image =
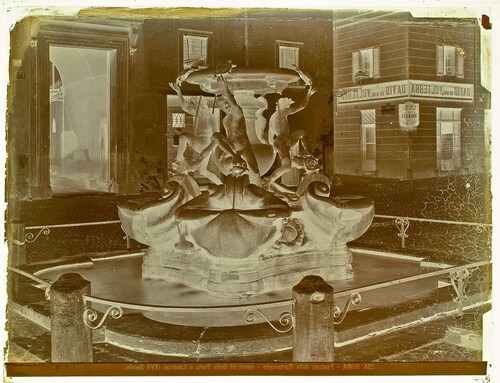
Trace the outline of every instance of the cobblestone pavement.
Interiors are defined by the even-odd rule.
[[[127,249],[127,243],[119,223],[112,224],[101,224],[90,226],[79,226],[50,228],[50,233],[46,236],[40,229],[26,230],[26,233],[32,233],[34,237],[40,234],[34,242],[25,244],[28,263],[65,258],[86,254],[122,251],[133,251],[145,247],[132,240],[130,242],[130,249]],[[25,223],[27,227],[34,226],[87,223],[93,222],[119,221],[117,207],[119,203],[127,200],[147,197],[159,197],[159,195],[119,196],[112,195],[108,196],[94,195],[90,196],[59,197],[46,200],[30,201],[24,201],[9,207],[10,217]]]
[[[352,177],[346,176],[336,177],[332,186],[332,193],[336,195],[357,194],[369,197],[374,200],[377,214],[427,218],[431,219],[491,223],[491,198],[489,177],[483,174],[460,174],[447,177],[432,178],[404,181],[375,178]]]
[[[51,259],[61,259],[75,256],[122,251],[136,251],[145,247],[132,240],[130,242],[130,249],[127,249],[127,241],[119,223],[115,224],[77,227],[63,228],[53,228],[48,236],[41,234],[35,242],[26,246],[28,263],[42,262]]]

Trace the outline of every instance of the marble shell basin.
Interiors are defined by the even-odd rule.
[[[306,232],[311,239],[316,243],[319,248],[352,241],[360,237],[370,226],[372,222],[374,214],[374,202],[369,198],[359,196],[351,195],[328,197],[320,196],[309,191],[301,200],[301,204],[303,211],[302,218]]]
[[[350,279],[354,276],[352,253],[345,244],[362,235],[370,226],[374,213],[374,205],[372,199],[356,196],[332,196],[318,194],[314,182],[289,209],[286,202],[267,192],[259,192],[259,188],[242,180],[235,179],[209,195],[204,193],[185,203],[182,193],[174,193],[163,203],[136,210],[134,215],[144,216],[133,225],[122,225],[133,232],[131,236],[149,245],[143,261],[143,277],[177,282],[209,292],[212,296],[232,298],[244,298],[291,287],[307,275],[318,275],[329,281]],[[182,248],[173,243],[180,238],[175,223],[183,222],[186,226],[186,239],[192,244],[188,247]],[[123,206],[120,216],[125,221],[133,214],[125,214]],[[145,228],[140,225],[152,224],[152,228]]]

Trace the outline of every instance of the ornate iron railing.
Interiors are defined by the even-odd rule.
[[[287,299],[276,301],[260,303],[235,305],[205,306],[174,306],[154,305],[133,303],[90,296],[84,296],[84,300],[89,303],[99,304],[107,308],[99,321],[99,313],[95,309],[89,308],[85,311],[83,320],[89,328],[98,329],[106,323],[106,319],[110,316],[114,319],[122,318],[124,309],[146,312],[179,313],[198,313],[206,315],[212,313],[242,312],[244,323],[251,324],[256,322],[256,314],[261,316],[276,332],[285,333],[291,330],[294,326],[295,320],[291,311],[293,299]],[[360,287],[350,289],[334,293],[334,302],[341,300],[348,297],[342,310],[338,305],[334,305],[334,323],[339,324],[343,322],[347,315],[351,305],[357,306],[361,303],[362,293],[375,290],[448,274],[456,296],[452,300],[457,303],[457,312],[460,316],[463,311],[463,302],[466,295],[466,287],[472,270],[491,264],[491,261],[482,261],[443,269]],[[46,287],[46,298],[50,299],[49,292],[51,283],[41,279],[31,274],[17,268],[9,267],[9,270],[29,278]],[[271,308],[276,309],[282,308],[284,311],[280,314],[279,321],[280,328],[275,325],[262,310]]]
[[[12,266],[8,266],[8,270],[14,272],[30,279],[36,282],[45,288],[45,296],[48,301],[50,298],[50,289],[52,285],[52,283],[46,280],[44,280],[32,274]]]
[[[375,214],[373,218],[388,219],[394,220],[394,224],[398,230],[397,236],[401,239],[401,247],[405,249],[405,240],[410,235],[406,234],[411,221],[419,222],[436,223],[451,225],[470,226],[475,227],[478,232],[482,232],[484,229],[492,227],[492,225],[483,223],[473,222],[466,222],[456,221],[440,220],[423,218],[411,217],[396,216],[388,215],[381,215]]]
[[[16,244],[20,245],[24,245],[26,243],[30,244],[35,242],[39,238],[41,234],[47,236],[51,233],[51,229],[59,228],[80,227],[102,225],[121,224],[121,220],[114,220],[112,221],[101,221],[89,222],[77,223],[59,224],[49,225],[27,226],[23,229],[26,231],[35,230],[39,230],[38,233],[27,232],[25,233],[24,242],[18,243]],[[127,249],[130,249],[130,239],[127,234],[123,238],[125,241],[126,239]]]

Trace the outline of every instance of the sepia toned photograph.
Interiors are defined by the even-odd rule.
[[[467,14],[417,9],[170,8],[158,6],[150,8],[107,7],[26,9],[8,30],[8,82],[6,90],[5,246],[7,275],[5,368],[7,377],[113,375],[141,376],[238,375],[471,375],[471,382],[490,383],[492,308],[492,86],[491,19],[487,9]]]

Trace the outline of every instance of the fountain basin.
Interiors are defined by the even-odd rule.
[[[84,262],[69,261],[64,265],[44,265],[34,274],[40,278],[55,282],[63,273],[76,272],[91,282],[92,296],[113,302],[121,302],[120,306],[130,304],[145,307],[133,309],[124,308],[124,316],[140,312],[147,317],[156,321],[175,325],[199,327],[223,327],[246,326],[250,323],[244,318],[248,309],[260,309],[268,320],[275,321],[279,319],[282,313],[291,311],[292,289],[281,289],[245,299],[215,297],[206,291],[191,287],[187,284],[152,278],[143,278],[140,265],[144,264],[143,253],[106,258],[91,258]],[[353,259],[356,268],[359,272],[352,279],[339,281],[326,281],[334,286],[336,293],[391,280],[425,273],[437,268],[423,268],[420,264],[421,258],[402,258],[389,254],[380,255],[371,252],[354,250]],[[417,281],[415,285],[405,285],[405,289],[390,287],[363,293],[363,301],[356,309],[378,306],[396,305],[437,288],[440,276]],[[93,308],[104,313],[109,305],[92,304]],[[256,315],[253,324],[265,323],[266,319],[260,315]],[[152,310],[151,307],[167,307],[164,311]],[[346,297],[335,303],[342,307]],[[114,319],[109,319],[111,325]]]
[[[250,92],[257,95],[263,95],[271,93],[280,93],[288,87],[290,83],[297,82],[300,78],[296,71],[284,68],[253,68],[235,67],[231,72],[224,75],[232,92],[240,92],[238,91]],[[190,74],[187,80],[188,83],[199,85],[202,90],[208,93],[217,94],[222,94],[222,86],[221,82],[217,80],[213,69],[204,69]]]
[[[345,243],[362,235],[371,224],[374,212],[373,201],[367,198],[352,196],[328,197],[321,195],[321,182],[312,182],[291,210],[286,202],[248,182],[248,176],[233,177],[210,194],[205,192],[183,204],[179,202],[186,196],[179,191],[180,185],[165,201],[166,209],[159,208],[156,201],[153,209],[146,206],[142,209],[136,209],[135,215],[128,212],[126,206],[120,206],[120,217],[124,228],[134,228],[127,220],[130,216],[143,225],[151,222],[153,229],[138,226],[137,236],[132,230],[129,234],[132,238],[141,241],[143,232],[162,233],[143,242],[150,246],[144,257],[142,268],[143,277],[182,283],[203,290],[216,297],[242,299],[292,287],[307,275],[315,274],[332,281],[349,279],[353,277],[352,254]],[[177,217],[177,229],[172,220],[173,215]],[[164,218],[157,211],[164,211]],[[171,208],[176,206],[175,215]],[[158,242],[158,236],[164,239]],[[183,230],[183,236],[178,235]]]

